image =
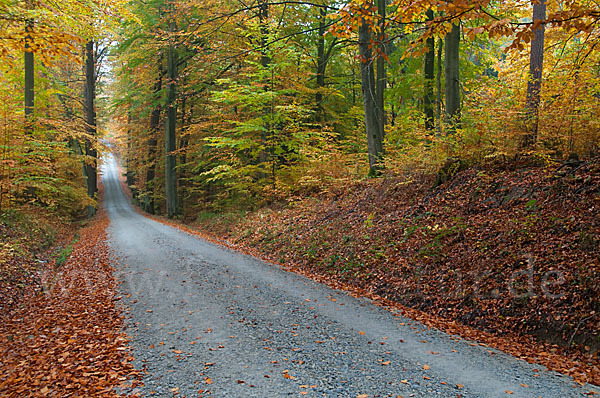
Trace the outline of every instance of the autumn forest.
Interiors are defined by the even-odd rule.
[[[65,396],[65,391],[85,391],[83,395],[150,394],[142,385],[153,385],[136,364],[136,340],[123,331],[123,315],[112,296],[127,298],[134,321],[139,289],[121,274],[110,252],[120,253],[133,264],[143,258],[124,246],[133,223],[118,222],[126,212],[116,192],[122,190],[138,215],[260,259],[355,296],[365,297],[422,324],[571,376],[587,395],[597,394],[587,387],[600,384],[600,256],[600,7],[595,1],[333,0],[0,0],[0,318],[5,320],[0,333],[0,395]],[[225,390],[207,364],[191,396],[249,396]],[[70,331],[65,344],[44,340],[33,355],[27,348],[28,335],[50,336],[57,326]],[[375,396],[378,389],[338,390],[307,380],[326,396]],[[450,383],[460,396],[497,396],[455,380]],[[92,347],[101,354],[97,369],[83,364]],[[103,324],[102,332],[77,340],[90,324]],[[290,366],[281,376],[287,384],[303,377]],[[94,319],[64,321],[84,307]],[[411,385],[410,377],[401,376],[397,392]],[[49,373],[39,364],[47,362],[63,364]],[[434,396],[424,384],[412,394]],[[185,393],[174,383],[167,397]],[[163,244],[156,236],[138,247]],[[140,307],[142,316],[161,312]],[[237,379],[236,389],[252,383]],[[427,384],[430,374],[418,379]]]

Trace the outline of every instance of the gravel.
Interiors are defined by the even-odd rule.
[[[589,386],[579,386],[570,378],[547,370],[540,365],[528,364],[496,350],[471,343],[435,330],[429,330],[418,322],[399,316],[372,304],[366,299],[358,299],[262,261],[213,244],[176,229],[146,218],[134,211],[120,188],[115,160],[109,154],[104,165],[103,181],[105,188],[104,205],[110,217],[109,240],[113,250],[127,322],[136,367],[144,371],[143,386],[134,390],[145,396],[281,397],[290,396],[323,397],[507,397],[577,397],[593,389]]]

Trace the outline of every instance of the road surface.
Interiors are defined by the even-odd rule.
[[[104,203],[110,218],[109,237],[121,286],[136,367],[147,372],[141,392],[143,396],[284,397],[457,397],[576,397],[590,391],[590,386],[576,387],[572,379],[530,364],[486,347],[477,346],[435,330],[428,330],[417,322],[396,316],[364,299],[357,299],[257,259],[213,244],[142,216],[134,210],[121,190],[115,159],[109,154],[103,167]]]

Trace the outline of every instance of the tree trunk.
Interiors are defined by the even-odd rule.
[[[24,81],[25,85],[24,102],[25,126],[25,133],[31,136],[33,129],[34,98],[34,54],[32,49],[31,51],[31,45],[33,40],[30,34],[33,29],[33,21],[28,20],[25,29],[26,34],[25,39],[24,66]]]
[[[162,110],[160,105],[156,105],[152,111],[150,119],[150,136],[148,142],[148,159],[149,165],[146,174],[146,196],[147,198],[144,205],[144,211],[150,214],[155,214],[155,189],[154,182],[156,171],[156,165],[157,161],[156,157],[157,145],[157,137],[159,129],[161,110]],[[162,88],[162,75],[163,71],[162,64],[162,56],[159,61],[158,78],[154,85],[154,89],[155,101],[159,95]]]
[[[365,114],[365,122],[368,148],[369,168],[369,174],[373,175],[377,174],[380,168],[380,157],[383,149],[381,140],[379,122],[377,110],[377,100],[374,71],[373,66],[373,59],[371,47],[371,28],[368,23],[363,19],[359,28],[359,51],[361,67],[361,85],[363,97],[363,102]]]
[[[261,61],[261,65],[264,71],[267,71],[271,62],[271,59],[267,51],[268,37],[268,29],[269,5],[268,0],[259,0],[260,5],[258,14],[260,29]],[[271,131],[271,124],[269,120],[271,112],[271,108],[266,105],[263,108],[263,113],[266,120],[263,131],[261,133],[261,149],[258,156],[259,163],[263,163],[267,162],[269,157],[267,149],[268,145],[268,137]],[[269,85],[265,78],[264,90],[269,91]],[[259,176],[260,179],[265,176],[262,172]]]
[[[446,35],[445,52],[445,104],[446,116],[449,132],[454,132],[456,128],[460,128],[461,119],[460,98],[459,58],[460,38],[460,21],[456,21],[453,25],[451,31]]]
[[[86,56],[85,69],[86,80],[85,87],[85,105],[86,127],[87,136],[85,142],[85,149],[86,155],[85,166],[87,181],[87,193],[91,198],[95,198],[97,190],[97,152],[95,148],[96,140],[96,122],[95,99],[96,78],[95,57],[95,44],[93,40],[86,43],[86,48],[85,52]],[[95,214],[96,208],[92,206],[88,206],[88,214],[90,217]]]
[[[184,206],[185,202],[185,187],[183,182],[186,178],[185,167],[187,160],[186,154],[188,143],[187,128],[189,127],[188,120],[186,117],[186,97],[184,96],[181,101],[180,124],[181,133],[179,139],[178,152],[180,157],[179,168],[180,182],[178,192],[179,213],[183,215],[185,214],[185,210]],[[184,79],[183,85],[185,85],[185,81]]]
[[[177,63],[177,57],[176,48],[172,42],[168,46],[167,63],[167,74],[168,78],[167,87],[166,117],[165,140],[165,177],[166,207],[167,215],[170,219],[177,215],[178,210],[177,197],[176,155],[173,153],[176,149],[176,118],[177,114],[176,93]],[[170,21],[170,32],[175,31],[175,26],[174,21]],[[173,18],[172,14],[169,18]]]
[[[431,37],[426,40],[426,47],[428,51],[425,55],[424,64],[424,93],[423,98],[425,122],[425,127],[427,130],[431,130],[435,127],[434,112],[434,91],[433,84],[435,76],[434,77],[435,59],[435,37]],[[434,13],[431,9],[426,12],[427,21],[432,21],[434,17]]]
[[[377,59],[377,82],[376,86],[377,102],[378,140],[382,143],[385,136],[386,113],[385,112],[384,93],[386,86],[386,60],[383,54],[387,54],[386,47],[385,19],[386,17],[386,0],[377,0],[377,4],[379,17],[379,27],[380,31],[379,44],[379,56]]]
[[[437,87],[436,110],[436,116],[438,131],[441,129],[441,119],[442,97],[442,57],[443,45],[443,41],[441,38],[438,40],[437,63],[437,70],[436,83]]]
[[[545,25],[541,24],[534,32],[535,36],[531,45],[529,75],[527,90],[525,117],[526,132],[521,143],[521,149],[531,149],[536,145],[538,130],[538,112],[541,96],[541,86],[543,67]],[[546,19],[546,0],[540,0],[540,3],[534,3],[533,8],[533,21]]]
[[[317,90],[315,96],[317,110],[316,121],[324,121],[324,112],[322,104],[323,100],[323,89],[325,86],[325,67],[326,69],[325,50],[326,16],[326,12],[324,8],[320,8],[320,15],[318,32],[317,55],[317,67],[316,80]]]
[[[271,59],[267,51],[268,37],[268,24],[267,26],[269,15],[269,4],[267,0],[260,0],[259,3],[259,15],[258,13],[259,20],[261,39],[260,37],[261,53],[261,65],[264,69],[271,63]]]

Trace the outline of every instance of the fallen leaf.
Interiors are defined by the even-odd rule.
[[[358,331],[359,334],[364,336],[365,334],[365,332],[363,331]]]
[[[294,380],[292,379],[296,379],[294,378],[296,377],[289,375],[288,370],[285,370],[281,373],[283,373],[284,378]]]
[[[423,364],[423,369],[425,370],[429,370],[430,368],[430,366],[425,364],[424,366]]]

